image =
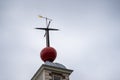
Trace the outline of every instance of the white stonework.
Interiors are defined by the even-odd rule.
[[[60,64],[56,63],[58,64],[52,63],[49,62],[49,64],[47,63],[48,64],[43,64],[38,70],[32,78],[31,80],[54,80],[54,76],[56,76],[60,77],[60,80],[69,80],[69,76],[73,71],[74,70],[66,69],[66,67],[64,65]]]

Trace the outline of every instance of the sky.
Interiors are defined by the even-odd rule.
[[[30,80],[35,73],[44,62],[40,58],[40,52],[45,46],[45,42],[44,31],[38,31],[33,28],[40,27],[45,27],[45,20],[38,18],[38,14],[52,19],[53,20],[50,26],[51,28],[55,28],[60,29],[60,31],[54,32],[50,32],[50,38],[51,46],[55,48],[57,52],[57,57],[54,62],[60,63],[64,65],[69,69],[75,70],[70,76],[70,80],[120,80],[120,23],[120,0],[0,0],[0,56],[0,80]]]

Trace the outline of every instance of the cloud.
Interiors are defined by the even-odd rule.
[[[120,36],[119,28],[120,24],[119,9],[120,8],[119,4],[119,0],[84,0],[66,1],[62,0],[60,1],[56,0],[48,1],[37,1],[39,0],[31,1],[26,0],[24,1],[17,1],[11,0],[13,1],[1,1],[0,26],[0,38],[1,36],[0,45],[0,57],[1,69],[0,75],[1,73],[0,79],[5,80],[9,79],[14,80],[18,79],[21,80],[29,80],[40,66],[43,62],[40,60],[39,53],[42,48],[45,47],[45,38],[43,37],[44,33],[39,31],[34,30],[35,27],[45,27],[43,19],[38,19],[37,17],[40,13],[41,15],[53,18],[53,22],[50,27],[60,28],[60,32],[51,32],[50,35],[51,42],[51,46],[55,47],[58,53],[58,58],[54,61],[64,64],[68,68],[75,70],[71,75],[71,80],[78,80],[76,79],[83,80],[119,80],[120,68],[119,58],[120,48],[120,40],[119,36]]]

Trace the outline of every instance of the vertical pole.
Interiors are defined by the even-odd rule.
[[[49,25],[50,25],[50,20],[49,23],[47,24],[47,29],[46,29],[46,47],[50,47],[50,41],[49,41]],[[47,18],[46,18],[46,21],[47,21]],[[47,22],[46,23],[47,23]]]
[[[46,47],[49,47],[50,46],[49,41],[49,31],[48,26],[49,28],[49,23],[47,21],[47,17],[46,19],[46,28],[47,26],[46,33]]]
[[[46,30],[46,47],[50,47],[49,36],[49,30]]]

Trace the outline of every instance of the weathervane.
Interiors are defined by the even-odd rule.
[[[59,29],[49,28],[49,27],[52,20],[52,19],[47,18],[47,17],[40,16],[38,17],[46,19],[46,28],[36,28],[34,29],[45,30],[45,33],[44,38],[46,35],[46,47],[50,47],[49,32],[49,30],[56,31]]]

